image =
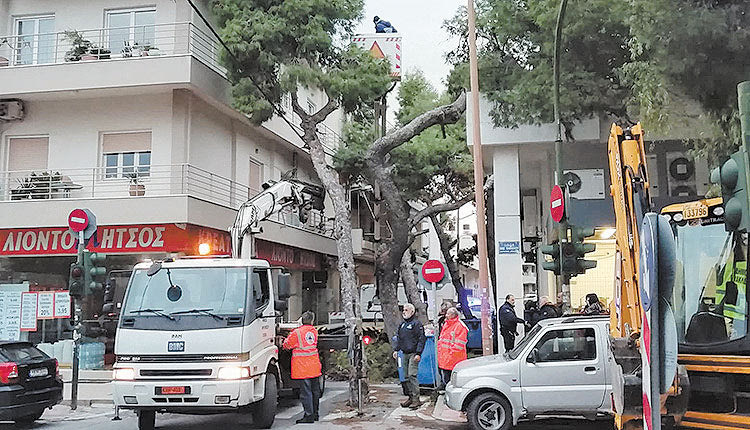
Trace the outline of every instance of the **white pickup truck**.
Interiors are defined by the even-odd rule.
[[[609,348],[609,318],[572,316],[545,320],[534,327],[510,353],[471,359],[459,363],[454,369],[445,393],[446,403],[450,408],[466,412],[470,427],[474,430],[506,430],[516,424],[520,418],[534,419],[537,415],[557,415],[582,416],[593,419],[611,413],[611,397],[612,387],[609,363],[614,359]]]

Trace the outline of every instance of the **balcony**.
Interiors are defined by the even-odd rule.
[[[132,223],[128,216],[141,222],[192,222],[217,228],[226,229],[231,224],[237,208],[260,191],[195,166],[187,164],[131,167],[100,167],[80,169],[53,169],[45,171],[0,171],[0,219],[17,219],[1,227],[15,227],[28,220],[28,213],[34,213],[34,225],[62,225],[67,213],[57,214],[72,205],[101,206],[102,210],[112,214],[102,223],[113,224],[116,216],[119,223]],[[301,222],[296,214],[291,211],[281,211],[268,220],[282,227],[290,227],[320,236],[331,238],[333,234],[333,223],[317,211],[312,211],[306,223]],[[185,218],[179,214],[182,210],[194,213]],[[46,217],[60,218],[57,222],[40,219]],[[185,203],[185,197],[191,198],[192,202]]]
[[[182,86],[206,79],[218,79],[226,85],[226,69],[219,64],[220,45],[216,39],[191,23],[186,22],[133,27],[119,27],[7,36],[0,37],[0,95],[15,96],[44,92],[89,89],[123,88],[138,85],[157,85],[162,84]],[[213,82],[202,82],[206,87],[217,87]],[[197,69],[198,64],[205,70]]]

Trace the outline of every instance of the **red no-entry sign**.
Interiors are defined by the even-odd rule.
[[[560,186],[556,185],[552,188],[550,200],[550,212],[552,217],[554,221],[559,223],[563,219],[565,212],[565,206],[563,192]]]
[[[86,229],[89,223],[88,214],[84,210],[80,209],[74,209],[69,215],[68,220],[68,224],[71,230],[75,232],[80,232]]]
[[[445,271],[443,264],[438,260],[428,260],[423,264],[422,269],[422,275],[425,281],[429,282],[434,283],[440,282],[444,277]]]

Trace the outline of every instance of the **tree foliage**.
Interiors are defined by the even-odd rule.
[[[363,0],[212,0],[213,8],[221,26],[221,36],[233,54],[224,56],[228,66],[230,78],[235,84],[233,92],[236,107],[259,123],[269,119],[274,111],[274,105],[280,106],[283,93],[294,93],[300,87],[323,89],[329,97],[347,110],[352,110],[381,96],[390,85],[389,64],[385,61],[376,59],[364,51],[347,44],[355,23],[362,17]]]
[[[561,116],[565,122],[603,113],[622,119],[641,119],[648,130],[665,135],[692,135],[691,143],[699,153],[719,158],[729,153],[737,143],[736,84],[750,77],[750,15],[744,0],[633,0],[629,2],[615,2],[607,0],[570,0],[565,18],[561,56]],[[560,0],[478,0],[477,21],[480,43],[480,79],[482,90],[493,103],[492,117],[499,126],[549,122],[552,118],[552,72],[555,22]],[[466,46],[462,44],[447,57],[456,66],[448,81],[450,88],[455,91],[468,85]],[[452,34],[465,36],[467,30],[465,10],[444,24]],[[692,128],[689,134],[683,131],[686,127]]]

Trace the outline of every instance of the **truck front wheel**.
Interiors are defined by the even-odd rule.
[[[267,429],[271,427],[273,423],[277,409],[277,384],[275,376],[273,374],[267,373],[265,379],[264,398],[252,405],[252,412],[253,423],[256,428]]]
[[[142,410],[138,412],[138,430],[155,430],[155,425],[156,411],[151,411]]]
[[[507,400],[499,394],[490,392],[479,395],[470,402],[467,408],[467,416],[471,430],[507,430],[511,427],[513,419],[511,406]]]

